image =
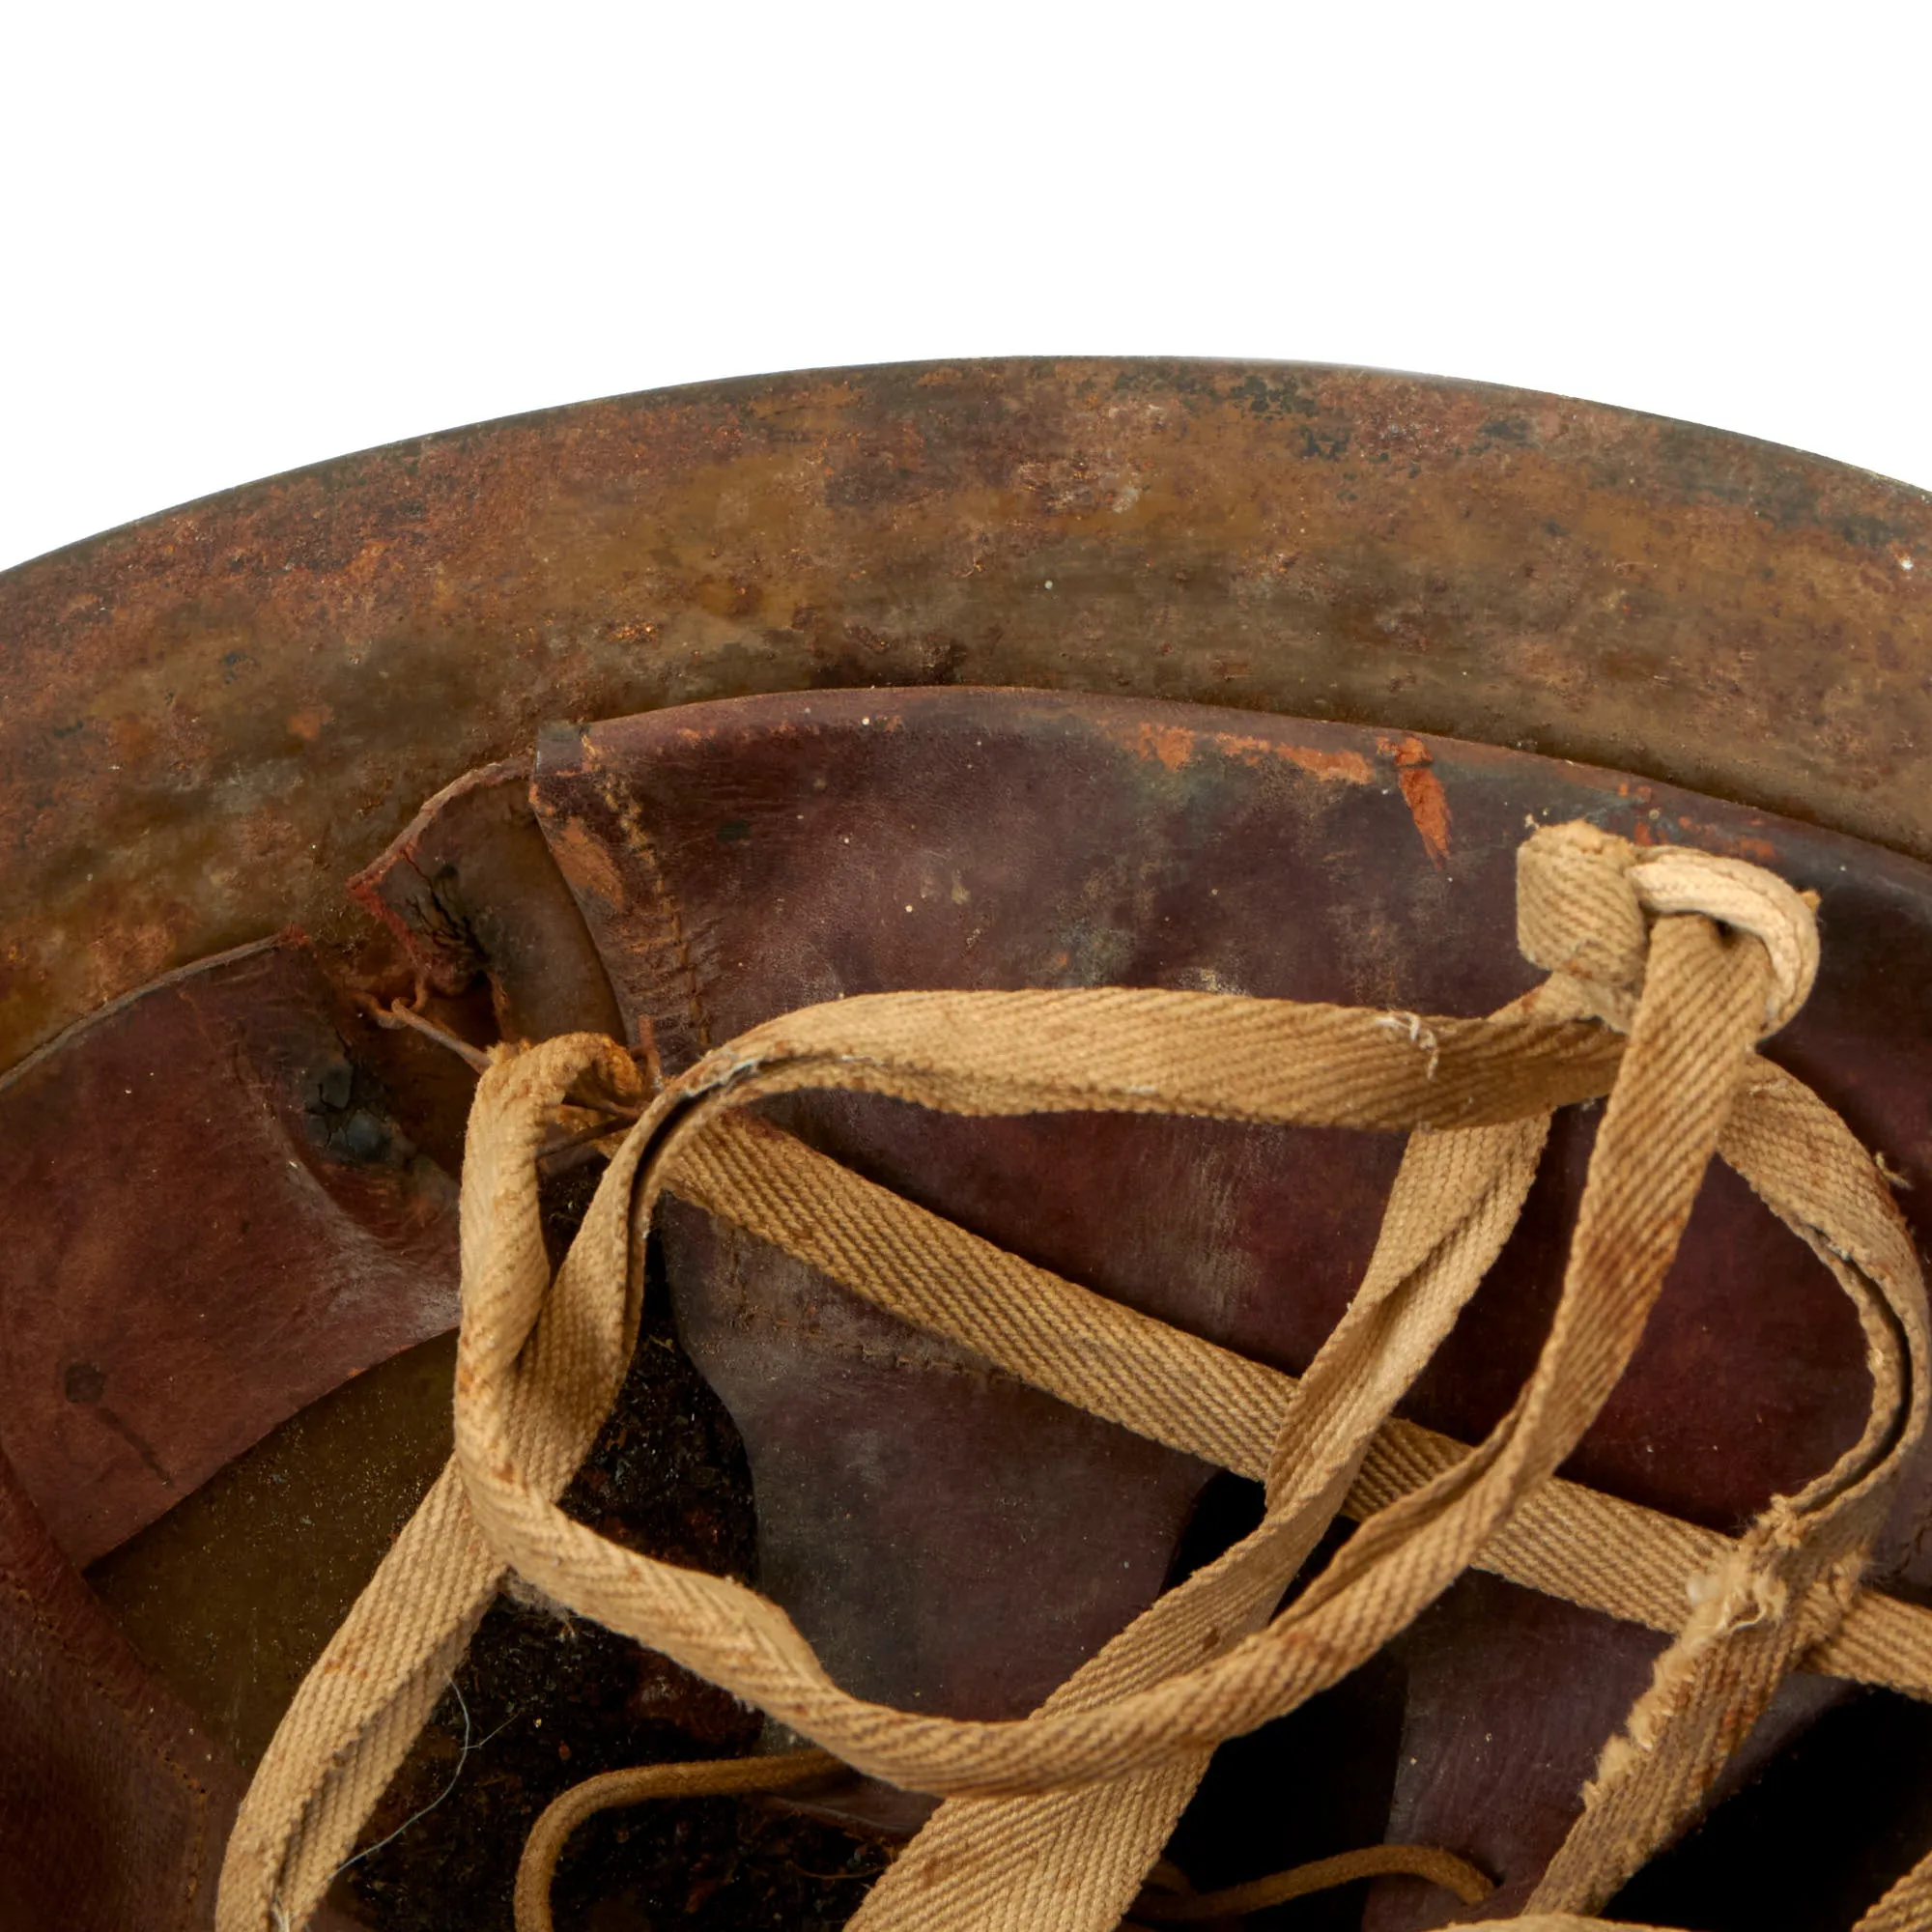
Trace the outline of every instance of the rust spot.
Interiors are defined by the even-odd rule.
[[[1355,753],[1326,753],[1310,748],[1283,747],[1280,754],[1323,780],[1333,780],[1365,785],[1372,781],[1373,774],[1366,758]]]
[[[1209,740],[1221,753],[1259,769],[1269,757],[1290,763],[1322,780],[1366,784],[1372,781],[1374,771],[1363,754],[1350,750],[1328,751],[1228,732],[1209,733]]]
[[[726,618],[743,618],[755,614],[763,604],[763,592],[757,584],[747,581],[708,576],[697,581],[692,589],[692,598],[697,607],[715,616]]]
[[[1290,745],[1275,745],[1272,749],[1276,756],[1289,762],[1325,781],[1334,781],[1365,785],[1372,781],[1373,772],[1366,758],[1358,753],[1350,751],[1324,751],[1317,748]]]
[[[1399,742],[1384,738],[1378,741],[1381,750],[1394,760],[1401,792],[1432,862],[1439,868],[1448,861],[1451,814],[1443,785],[1433,771],[1428,751],[1419,739],[1410,734]]]
[[[1778,859],[1777,847],[1771,840],[1741,834],[1728,834],[1720,827],[1697,820],[1688,814],[1679,814],[1677,821],[1679,828],[1692,835],[1700,845],[1712,851],[1764,865],[1774,865]]]
[[[1258,768],[1272,759],[1287,762],[1323,781],[1368,784],[1374,776],[1367,758],[1353,750],[1328,750],[1278,742],[1272,739],[1224,731],[1199,733],[1187,727],[1144,723],[1123,742],[1142,758],[1155,759],[1169,772],[1180,772],[1190,761],[1203,739],[1223,756]]]
[[[313,743],[332,718],[332,709],[327,703],[305,707],[295,712],[286,720],[289,733],[305,743]]]
[[[1196,734],[1182,726],[1159,726],[1148,723],[1140,724],[1133,746],[1142,757],[1157,759],[1169,772],[1177,772],[1185,767],[1193,755]]]

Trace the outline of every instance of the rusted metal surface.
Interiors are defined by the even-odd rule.
[[[1932,498],[1859,471],[1711,431],[1518,391],[1293,365],[1070,360],[984,362],[797,374],[636,396],[456,432],[260,483],[63,551],[0,576],[0,1065],[156,974],[298,921],[326,941],[346,931],[339,881],[374,857],[423,798],[464,770],[526,748],[540,724],[759,691],[882,683],[1013,683],[1197,699],[1539,747],[1790,812],[1931,856]]]

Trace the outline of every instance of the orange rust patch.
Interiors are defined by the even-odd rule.
[[[1365,756],[1352,751],[1334,752],[1306,747],[1279,745],[1274,748],[1277,755],[1324,781],[1337,781],[1365,785],[1372,781],[1374,772]]]
[[[1258,767],[1270,758],[1290,763],[1326,781],[1337,781],[1367,785],[1373,779],[1373,769],[1363,754],[1350,751],[1334,752],[1227,732],[1209,733],[1209,742],[1224,755]]]
[[[1141,757],[1157,760],[1168,772],[1179,772],[1188,765],[1203,741],[1223,756],[1259,768],[1270,760],[1285,761],[1321,780],[1366,784],[1373,781],[1373,768],[1363,755],[1351,750],[1333,751],[1278,742],[1270,739],[1229,732],[1199,733],[1185,726],[1142,724],[1124,743]]]
[[[1448,861],[1451,814],[1443,785],[1432,770],[1428,751],[1421,741],[1410,734],[1399,742],[1384,738],[1378,740],[1379,749],[1394,759],[1401,792],[1432,862],[1439,868]]]
[[[1171,773],[1184,768],[1194,754],[1195,733],[1182,726],[1158,726],[1144,723],[1139,728],[1135,748],[1141,756],[1155,758]]]
[[[1776,864],[1778,851],[1772,841],[1754,837],[1727,834],[1717,826],[1698,821],[1688,815],[1679,815],[1677,823],[1682,830],[1696,835],[1701,845],[1725,855],[1741,858],[1762,865]]]
[[[332,718],[332,710],[328,705],[324,704],[306,707],[292,714],[286,722],[291,734],[306,743],[313,743]]]

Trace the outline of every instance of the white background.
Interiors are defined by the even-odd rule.
[[[127,7],[14,0],[0,10],[0,566],[183,499],[352,449],[476,419],[628,389],[795,366],[1020,352],[1199,355],[1331,360],[1476,377],[1613,402],[1759,435],[1932,486],[1932,5],[1469,4],[859,5],[362,5],[298,0]]]

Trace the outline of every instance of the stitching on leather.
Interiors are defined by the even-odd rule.
[[[696,965],[693,960],[681,911],[637,801],[617,788],[612,779],[600,773],[597,784],[606,804],[645,867],[653,898],[662,915],[685,999],[687,1016],[702,1051],[709,1051],[712,1041],[709,1021],[703,1006]]]

